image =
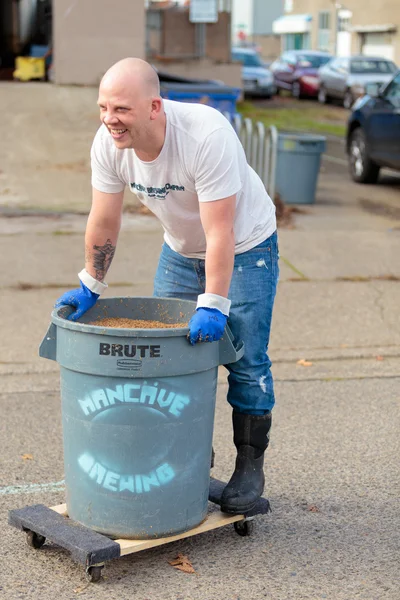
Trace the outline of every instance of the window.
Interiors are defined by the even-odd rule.
[[[311,68],[319,68],[331,60],[331,56],[329,55],[326,56],[313,54],[309,54],[305,53],[306,54],[297,54],[297,62],[300,63],[300,66]]]
[[[291,53],[286,53],[284,56],[284,61],[293,66],[295,66],[297,61],[296,56],[295,54]]]
[[[348,17],[340,17],[339,15],[338,22],[338,33],[343,32],[348,32],[350,28],[350,18]]]
[[[395,73],[397,69],[394,63],[390,61],[382,60],[373,60],[366,58],[364,59],[357,59],[351,61],[351,70],[350,68],[352,74],[386,74]]]
[[[328,11],[320,11],[319,14],[319,29],[330,29],[330,12]]]
[[[330,23],[331,15],[329,11],[320,11],[318,21],[318,49],[322,51],[329,51],[330,33]]]
[[[245,66],[264,66],[258,54],[254,53],[255,54],[242,52],[233,51],[232,56],[233,60],[241,62]]]
[[[336,65],[336,70],[341,73],[343,74],[348,73],[349,69],[349,63],[347,59],[345,58],[340,58],[342,59],[338,59]]]
[[[338,59],[333,59],[329,61],[328,67],[333,71],[337,71],[338,63]]]
[[[284,50],[303,50],[310,49],[310,33],[295,33],[293,34],[286,34],[283,36],[284,40]]]
[[[385,97],[395,108],[400,108],[400,75],[399,73],[389,85],[386,89],[385,93]]]

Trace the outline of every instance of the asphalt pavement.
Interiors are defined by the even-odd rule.
[[[253,536],[239,537],[231,526],[108,562],[101,583],[87,584],[82,566],[73,562],[67,552],[50,543],[36,551],[26,545],[24,534],[7,525],[8,510],[38,503],[51,506],[65,502],[59,375],[58,364],[38,357],[38,346],[46,332],[54,299],[75,283],[83,262],[83,235],[89,203],[87,152],[95,125],[92,89],[36,85],[24,87],[0,83],[0,102],[17,108],[0,127],[0,138],[6,141],[0,150],[0,234],[2,265],[0,313],[3,344],[0,349],[1,390],[0,395],[0,513],[3,535],[0,550],[0,597],[13,600],[19,598],[177,600],[300,600],[326,598],[333,600],[397,600],[399,596],[400,520],[399,432],[400,334],[400,181],[390,174],[377,186],[358,186],[349,180],[341,142],[329,142],[327,155],[344,161],[323,159],[316,201],[293,213],[292,226],[279,229],[281,271],[270,344],[277,401],[265,467],[266,481],[265,495],[271,502],[272,514],[255,518]],[[132,211],[125,214],[119,244],[109,276],[108,296],[150,295],[163,233],[155,218]],[[227,481],[233,469],[234,456],[225,370],[220,368],[214,436],[216,460],[213,476]],[[196,574],[183,573],[168,563],[180,553],[188,557]]]

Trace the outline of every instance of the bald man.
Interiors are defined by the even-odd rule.
[[[104,280],[114,255],[120,228],[125,185],[158,217],[164,229],[164,242],[154,282],[154,296],[197,300],[197,308],[189,324],[189,340],[191,344],[217,341],[222,337],[227,321],[236,339],[245,341],[245,354],[238,362],[227,366],[229,387],[227,398],[233,410],[233,437],[237,452],[235,471],[223,493],[221,507],[223,511],[235,514],[247,513],[255,506],[264,489],[263,463],[271,426],[271,412],[275,402],[270,360],[267,355],[273,307],[279,270],[275,210],[262,182],[247,162],[242,145],[228,120],[216,110],[204,105],[163,100],[160,96],[158,75],[149,64],[139,59],[129,58],[116,63],[104,76],[100,84],[98,102],[102,123],[95,137],[91,151],[92,183],[92,204],[85,236],[85,267],[79,274],[80,288],[67,292],[57,301],[56,306],[71,305],[77,310],[69,317],[76,321],[93,305],[107,286]]]

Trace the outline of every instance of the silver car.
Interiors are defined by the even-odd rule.
[[[232,60],[237,61],[242,63],[242,73],[241,73],[244,95],[259,96],[269,98],[277,93],[273,75],[269,69],[264,64],[256,50],[251,48],[239,47],[234,47],[232,50]]]
[[[344,107],[350,109],[357,98],[365,94],[365,85],[372,83],[381,85],[390,81],[397,69],[396,65],[391,61],[383,58],[363,56],[353,56],[348,58],[334,58],[318,70],[319,84],[318,100],[322,103],[327,103],[334,99],[338,99],[342,101]]]

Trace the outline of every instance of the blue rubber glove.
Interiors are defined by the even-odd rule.
[[[67,320],[76,321],[91,308],[93,307],[100,295],[93,292],[81,281],[80,284],[81,287],[66,292],[55,302],[55,308],[59,308],[64,305],[72,306],[76,308],[75,312],[71,313],[67,318]]]
[[[196,309],[195,313],[189,321],[189,340],[192,346],[198,342],[211,342],[220,340],[223,335],[227,320],[228,317],[215,308],[200,307]]]

